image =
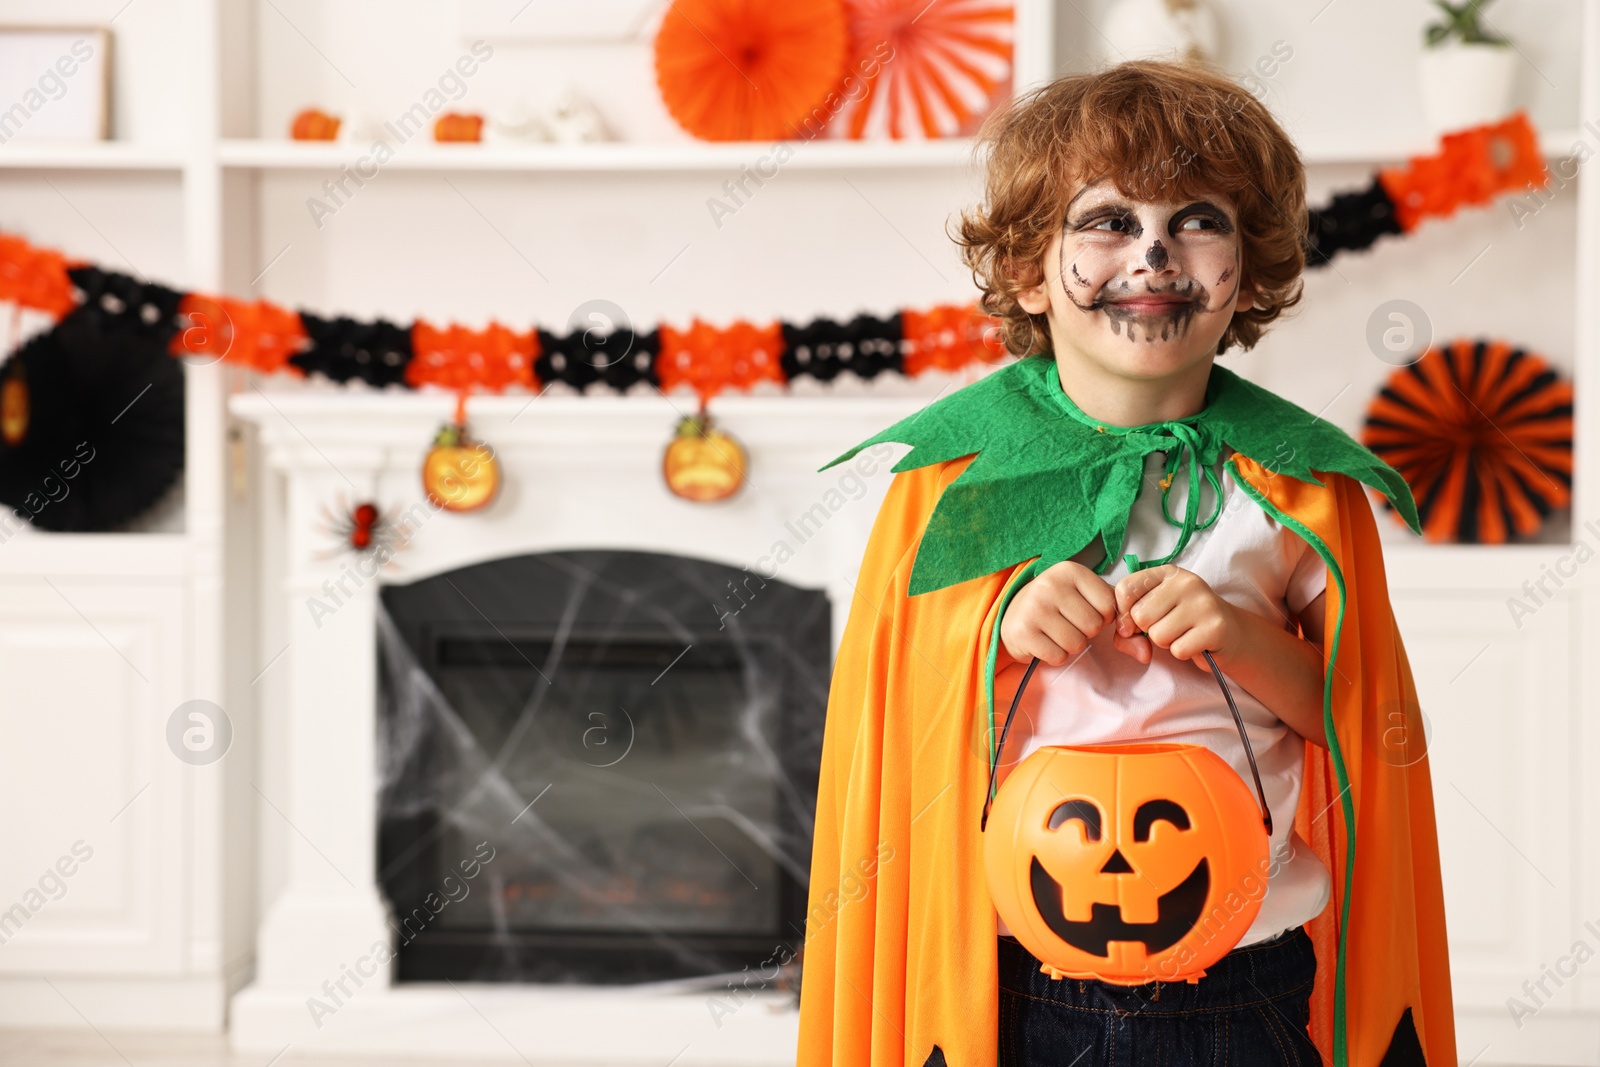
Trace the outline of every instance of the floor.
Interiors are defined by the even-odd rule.
[[[223,1035],[189,1035],[113,1032],[0,1030],[0,1067],[291,1067],[395,1067],[394,1059],[303,1059],[288,1055],[233,1056]],[[403,1067],[460,1067],[459,1061],[406,1060]]]
[[[304,1059],[282,1053],[277,1056],[235,1056],[228,1050],[225,1036],[133,1033],[108,1033],[101,1035],[86,1031],[29,1031],[0,1029],[0,1067],[462,1067],[462,1061],[372,1059]],[[1496,1067],[1490,1063],[1474,1062],[1471,1067]],[[479,1060],[473,1064],[505,1062]]]

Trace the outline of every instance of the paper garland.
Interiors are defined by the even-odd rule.
[[[866,380],[886,372],[915,376],[934,369],[947,371],[1007,357],[994,321],[971,305],[947,305],[878,317],[863,315],[844,323],[821,318],[806,324],[737,322],[722,328],[697,319],[682,331],[666,324],[649,332],[574,330],[562,336],[539,328],[518,332],[496,322],[479,331],[464,326],[327,318],[261,301],[249,302],[177,290],[67,259],[14,237],[0,236],[0,298],[58,315],[75,307],[102,332],[127,334],[164,344],[171,355],[223,361],[260,372],[320,376],[339,383],[359,381],[375,387],[444,388],[462,395],[520,390],[538,392],[557,380],[580,391],[596,384],[624,392],[643,382],[667,392],[691,389],[703,404],[720,393],[768,383],[782,387],[803,376],[827,381],[847,372]]]
[[[1548,178],[1536,131],[1521,110],[1505,120],[1444,135],[1437,155],[1412,158],[1405,167],[1381,169],[1365,190],[1337,195],[1325,208],[1309,210],[1307,268],[1324,266],[1339,252],[1368,248],[1384,235],[1411,233],[1428,217],[1450,217],[1460,206],[1488,204],[1496,196],[1545,186]]]

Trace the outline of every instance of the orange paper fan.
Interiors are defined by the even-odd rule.
[[[668,112],[689,133],[704,140],[770,140],[792,138],[839,82],[845,60],[846,30],[841,0],[675,0],[665,15],[655,41],[657,83]]]
[[[1573,393],[1571,383],[1559,377],[1543,360],[1503,341],[1457,340],[1425,352],[1417,362],[1394,372],[1369,407],[1361,441],[1402,475],[1411,488],[1426,539],[1438,542],[1501,543],[1511,534],[1532,535],[1550,511],[1570,504],[1572,477]]]
[[[970,132],[991,108],[999,92],[1011,79],[1013,20],[1013,4],[991,0],[846,0],[850,41],[850,61],[842,87],[843,104],[833,130],[847,137],[941,138]]]

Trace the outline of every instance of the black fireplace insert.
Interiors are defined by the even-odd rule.
[[[382,591],[379,630],[382,779],[379,819],[379,875],[394,912],[399,979],[630,983],[754,969],[802,939],[817,777],[830,666],[830,608],[825,594],[712,562],[641,552],[595,550],[530,555],[491,561]]]

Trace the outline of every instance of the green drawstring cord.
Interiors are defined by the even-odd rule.
[[[1188,423],[1175,421],[1163,424],[1159,427],[1178,439],[1178,446],[1168,451],[1164,476],[1161,481],[1163,518],[1170,524],[1180,528],[1179,537],[1173,549],[1166,555],[1154,560],[1140,561],[1135,553],[1127,553],[1123,559],[1130,573],[1169,562],[1181,553],[1195,531],[1208,529],[1220,516],[1222,491],[1220,482],[1212,466],[1201,462],[1200,454],[1202,442],[1199,432]],[[1168,499],[1178,469],[1187,458],[1187,489],[1184,515],[1181,521],[1173,518],[1168,507]],[[1216,494],[1216,508],[1204,522],[1198,522],[1202,491],[1199,486],[1200,474]]]
[[[1123,557],[1130,573],[1169,562],[1181,553],[1196,530],[1205,530],[1216,522],[1222,509],[1222,487],[1212,464],[1221,445],[1194,425],[1201,416],[1197,414],[1180,419],[1131,427],[1108,426],[1098,422],[1083,411],[1059,385],[1059,379],[1052,368],[1049,379],[1058,389],[1057,396],[1062,406],[1073,419],[1100,432],[1121,436],[1143,437],[1147,442],[1165,437],[1176,438],[1175,446],[1164,450],[1157,447],[1146,448],[1145,453],[1161,450],[1167,454],[1164,476],[1161,480],[1163,517],[1169,524],[1180,528],[1179,538],[1173,550],[1159,559],[1141,562],[1135,553],[1127,553]],[[1173,518],[1168,505],[1168,499],[1177,471],[1187,459],[1188,481],[1184,516],[1181,521]],[[1204,522],[1198,522],[1201,501],[1200,474],[1216,494],[1216,508]]]

